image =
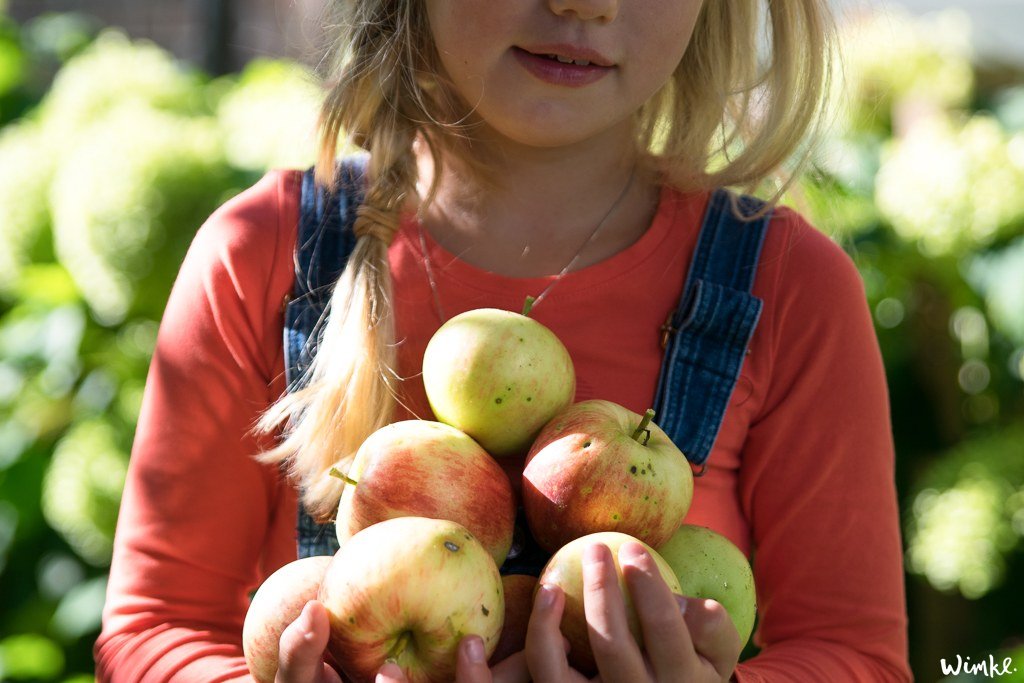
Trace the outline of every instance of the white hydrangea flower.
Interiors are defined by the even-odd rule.
[[[999,483],[988,479],[965,479],[953,488],[942,491],[927,490],[918,495],[914,502],[916,529],[908,545],[907,555],[908,567],[912,572],[926,576],[931,584],[941,590],[958,589],[966,598],[975,599],[986,594],[1000,582],[1005,571],[1003,555],[1014,540],[1003,511],[1008,492]]]
[[[876,128],[879,122],[884,128],[889,122],[894,104],[906,100],[922,100],[944,109],[962,107],[968,103],[974,88],[970,19],[963,10],[951,9],[926,17],[913,17],[906,9],[896,7],[883,11],[877,10],[850,18],[842,24],[840,41],[842,56],[837,65],[843,72],[833,81],[837,91],[835,100],[840,104],[841,129],[856,127]]]
[[[960,126],[943,116],[924,117],[902,137],[890,141],[883,153],[883,161],[875,180],[875,196],[879,210],[903,239],[916,243],[929,255],[947,254],[959,249],[976,249],[988,245],[1003,229],[1024,217],[1024,166],[1013,162],[1009,137],[994,119],[985,115],[976,115]]]
[[[255,60],[246,67],[236,84],[219,102],[217,116],[223,136],[228,160],[234,167],[255,171],[263,171],[276,167],[302,168],[315,162],[317,141],[316,123],[323,94],[312,73],[300,64],[279,60]]]
[[[187,244],[203,219],[220,201],[226,185],[222,147],[216,123],[211,117],[187,117],[154,109],[135,100],[116,107],[84,130],[77,145],[68,151],[54,179],[49,197],[56,253],[101,323],[114,325],[124,319],[132,306],[138,285],[155,267],[172,268],[166,279],[171,280],[178,264],[166,264],[168,244]]]
[[[185,113],[195,113],[202,109],[202,91],[198,72],[188,70],[170,54],[154,44],[144,41],[132,41],[117,29],[107,29],[99,35],[89,47],[66,63],[57,74],[40,108],[42,121],[49,135],[62,145],[69,144],[81,128],[103,115],[111,107],[132,101],[139,101],[152,107]]]
[[[0,292],[7,291],[14,287],[22,269],[29,261],[29,251],[46,231],[49,220],[47,194],[54,167],[54,158],[41,126],[33,120],[21,120],[0,130]]]
[[[62,437],[55,448],[52,459],[43,481],[42,508],[47,523],[65,538],[79,556],[98,567],[109,564],[118,509],[127,471],[128,453],[119,447],[116,429],[106,422],[94,420],[76,424]]]

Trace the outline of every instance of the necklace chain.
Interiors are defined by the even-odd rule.
[[[603,226],[627,194],[633,183],[637,171],[634,166],[625,185],[616,199],[569,261],[546,287],[537,296],[533,302],[531,311],[537,306],[562,279],[579,259],[588,246],[592,243]],[[434,273],[433,266],[426,243],[423,226],[422,217],[418,216],[417,222],[419,241],[427,277],[431,290],[434,306],[439,319],[442,324],[448,319],[444,312]]]

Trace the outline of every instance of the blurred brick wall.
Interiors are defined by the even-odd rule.
[[[256,56],[286,56],[308,63],[315,63],[319,35],[318,16],[326,0],[8,0],[8,13],[20,23],[46,12],[77,11],[94,17],[105,25],[122,27],[132,37],[150,39],[182,58],[213,71],[228,71],[237,69]]]

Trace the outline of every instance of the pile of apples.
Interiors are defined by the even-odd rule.
[[[756,613],[752,572],[744,554],[724,537],[705,528],[682,524],[693,498],[693,477],[687,459],[653,421],[653,410],[641,415],[602,399],[573,403],[576,375],[568,351],[552,331],[528,316],[530,299],[522,314],[494,309],[469,310],[445,323],[428,343],[423,362],[423,381],[436,421],[399,421],[376,431],[363,443],[346,473],[332,472],[346,481],[335,522],[341,548],[335,556],[300,559],[273,573],[255,594],[245,620],[242,643],[251,673],[259,681],[274,681],[280,634],[310,599],[319,599],[327,607],[331,629],[329,654],[343,674],[354,683],[370,682],[386,660],[397,662],[411,683],[439,683],[453,680],[458,642],[468,633],[480,636],[492,663],[521,648],[537,583],[558,584],[567,596],[561,628],[570,645],[571,665],[589,675],[595,671],[583,609],[582,552],[588,543],[603,542],[616,558],[619,546],[632,539],[645,544],[674,594],[716,599],[727,609],[744,643],[750,634]],[[553,554],[538,579],[498,573],[512,546],[517,497],[537,544]],[[640,629],[619,569],[633,636],[642,644]]]

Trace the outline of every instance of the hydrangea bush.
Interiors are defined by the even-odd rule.
[[[312,134],[320,92],[308,69],[288,61],[262,60],[239,75],[212,80],[155,46],[110,29],[81,45],[83,22],[53,15],[29,25],[15,41],[29,57],[40,54],[65,60],[38,101],[0,129],[0,581],[6,601],[0,609],[0,679],[91,681],[91,646],[97,632],[119,503],[156,329],[174,277],[196,230],[215,208],[274,166],[302,167],[313,162]],[[5,35],[0,35],[0,72],[4,65]],[[5,82],[0,74],[0,107]]]

